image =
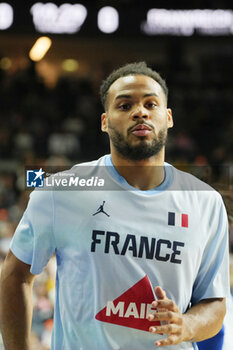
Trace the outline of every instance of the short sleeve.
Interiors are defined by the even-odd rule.
[[[39,274],[47,264],[49,260],[55,252],[56,247],[53,230],[53,213],[54,209],[53,200],[53,195],[52,191],[38,190],[34,190],[31,194],[28,206],[16,230],[11,243],[10,248],[14,255],[20,260],[32,266],[30,270],[32,274]]]
[[[230,295],[229,270],[229,245],[228,241],[229,237],[228,226],[228,220],[226,210],[220,195],[218,195],[214,208],[209,216],[209,228],[208,237],[202,258],[202,261],[193,287],[192,304],[198,303],[201,299],[226,297]]]

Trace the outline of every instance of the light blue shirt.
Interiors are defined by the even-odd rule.
[[[191,175],[179,171],[165,163],[165,178],[162,184],[154,190],[146,191],[136,190],[123,179],[114,167],[108,154],[96,161],[75,166],[71,170],[75,175],[105,179],[105,186],[92,190],[88,188],[59,189],[49,188],[33,191],[27,209],[19,224],[11,244],[11,249],[17,258],[31,265],[31,274],[39,274],[47,264],[52,255],[56,254],[57,265],[56,286],[56,297],[52,343],[52,350],[99,350],[120,349],[129,350],[154,349],[154,341],[162,337],[141,329],[146,323],[146,311],[155,286],[160,285],[166,292],[168,297],[175,301],[181,312],[185,312],[191,304],[195,304],[204,298],[226,297],[229,293],[228,230],[226,212],[220,195],[214,190]],[[177,346],[163,347],[168,350],[197,349],[194,343],[185,342]]]

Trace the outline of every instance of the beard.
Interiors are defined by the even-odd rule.
[[[139,161],[147,159],[158,154],[166,144],[167,134],[167,129],[165,128],[159,131],[157,138],[156,136],[149,144],[146,140],[146,136],[141,138],[141,142],[137,145],[131,145],[123,135],[113,127],[110,121],[108,121],[108,127],[110,131],[109,136],[111,140],[113,145],[116,149],[120,155],[127,159],[134,161]]]

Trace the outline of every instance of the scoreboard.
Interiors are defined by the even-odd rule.
[[[213,9],[205,8],[200,9],[194,8],[170,8],[156,7],[156,1],[150,1],[136,6],[137,2],[132,2],[130,6],[125,3],[115,1],[115,6],[112,0],[109,6],[105,1],[103,6],[97,6],[97,2],[58,2],[39,2],[33,1],[22,3],[23,2],[0,2],[0,32],[35,33],[81,36],[122,36],[171,36],[233,36],[233,11],[230,9],[217,8]]]

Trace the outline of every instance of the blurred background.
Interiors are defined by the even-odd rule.
[[[219,1],[170,1],[97,0],[65,3],[61,1],[45,2],[27,1],[12,1],[0,2],[0,266],[8,250],[11,238],[28,202],[29,191],[25,189],[25,166],[38,167],[49,165],[68,167],[76,163],[97,158],[109,152],[108,139],[100,130],[100,116],[103,111],[99,97],[99,87],[102,80],[115,68],[128,62],[144,60],[164,77],[169,88],[169,106],[173,111],[175,126],[169,133],[166,160],[188,171],[208,168],[211,183],[223,196],[228,212],[230,231],[230,249],[233,253],[233,196],[232,192],[233,162],[233,11],[227,0]],[[37,277],[34,290],[34,310],[32,330],[32,350],[49,350],[50,346],[54,298],[55,261],[53,259],[42,274]]]

